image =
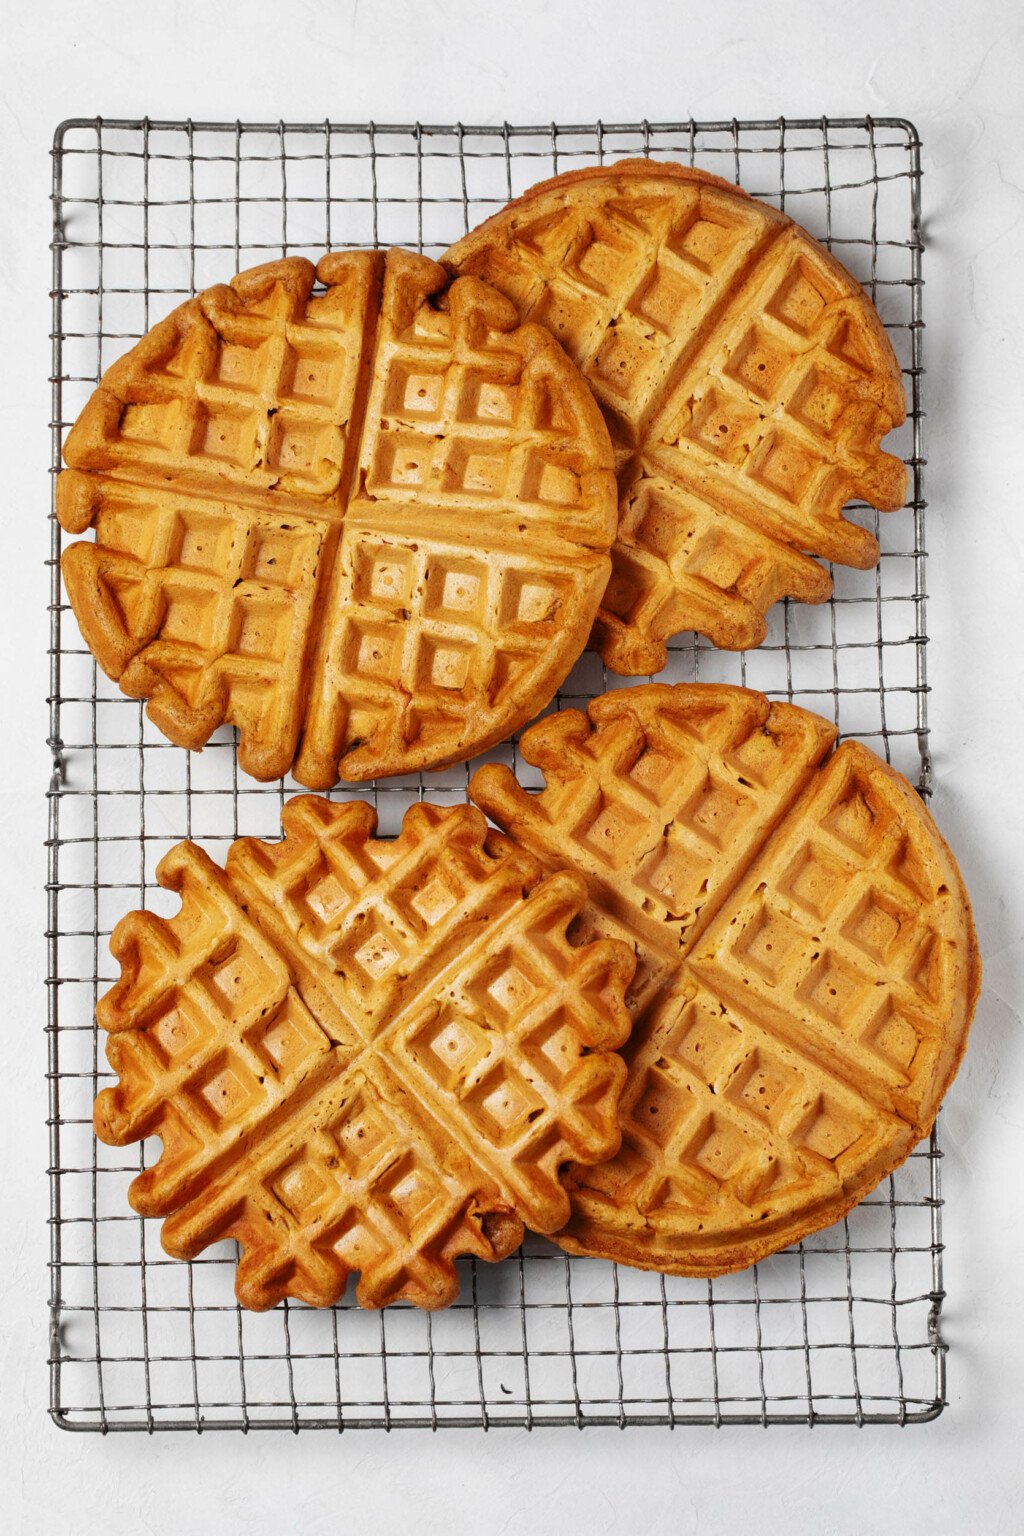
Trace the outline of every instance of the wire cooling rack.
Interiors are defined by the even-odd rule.
[[[51,520],[51,748],[48,897],[51,1234],[51,1414],[66,1429],[305,1428],[866,1422],[907,1424],[935,1417],[945,1403],[938,1143],[933,1138],[843,1222],[742,1274],[707,1282],[663,1277],[567,1256],[538,1238],[498,1267],[465,1261],[460,1302],[435,1317],[404,1307],[364,1314],[350,1296],[324,1313],[287,1303],[264,1315],[243,1313],[233,1300],[234,1244],[220,1244],[189,1265],[167,1259],[156,1226],[131,1213],[125,1191],[154,1149],[108,1149],[93,1138],[90,1107],[109,1075],[93,1019],[96,998],[114,978],[106,941],[117,918],[137,905],[168,912],[174,902],[154,885],[154,867],[168,846],[189,835],[221,853],[236,835],[276,836],[289,782],[262,786],[239,772],[229,729],[198,756],[172,747],[94,666],[61,593],[61,530]],[[785,603],[773,610],[767,644],[747,655],[724,654],[687,635],[672,644],[666,679],[742,682],[818,710],[883,754],[928,793],[921,408],[920,142],[912,124],[894,119],[509,127],[92,121],[63,123],[54,143],[53,344],[53,469],[58,470],[62,438],[106,366],[187,294],[276,255],[399,243],[434,254],[530,183],[572,167],[639,153],[685,161],[733,178],[802,221],[867,286],[885,321],[907,380],[910,420],[894,441],[911,469],[909,503],[889,517],[854,508],[883,542],[877,570],[834,570],[835,597],[820,609]],[[425,793],[441,804],[463,800],[471,766],[369,786],[385,834],[396,832],[408,803]],[[575,707],[615,682],[586,654],[557,701]]]

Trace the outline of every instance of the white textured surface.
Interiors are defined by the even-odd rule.
[[[3,619],[12,770],[4,780],[6,1035],[13,1108],[0,1122],[9,1285],[2,1333],[0,1514],[14,1532],[396,1531],[647,1530],[655,1533],[731,1529],[753,1512],[761,1532],[1017,1532],[1024,1524],[1020,1442],[1024,1339],[1019,1309],[1024,1250],[1019,1152],[1021,1111],[1021,838],[1020,489],[1024,476],[1021,273],[1024,154],[1022,26],[1013,0],[863,3],[854,10],[807,0],[769,6],[725,0],[707,13],[686,5],[401,0],[306,5],[250,0],[233,26],[195,0],[144,12],[122,0],[73,7],[40,0],[7,13],[2,122],[8,218],[3,253],[4,423],[13,480],[5,489],[5,546],[12,577]],[[908,115],[924,137],[925,187],[931,716],[938,788],[935,810],[959,857],[974,900],[987,980],[970,1053],[944,1115],[950,1409],[933,1425],[899,1430],[637,1431],[361,1436],[62,1437],[45,1416],[45,1175],[42,899],[46,715],[44,579],[48,395],[48,151],[55,122],[68,115],[501,121],[801,115]]]

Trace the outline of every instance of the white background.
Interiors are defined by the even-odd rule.
[[[1024,482],[1024,46],[1016,0],[777,0],[692,5],[689,0],[509,0],[248,0],[244,6],[171,0],[150,8],[134,0],[2,0],[1,169],[5,226],[0,244],[0,343],[4,441],[3,732],[9,766],[0,785],[5,1106],[0,1116],[3,1258],[0,1521],[9,1532],[95,1533],[433,1532],[723,1532],[753,1521],[759,1533],[1016,1532],[1024,1529],[1024,1343],[1021,1133],[1024,1128],[1024,1052],[1021,1041],[1021,486]],[[99,114],[128,117],[514,122],[892,114],[913,118],[924,140],[931,713],[938,788],[934,809],[960,859],[975,907],[987,978],[970,1051],[944,1114],[950,1408],[934,1425],[897,1429],[468,1432],[330,1435],[62,1436],[45,1415],[46,1163],[43,996],[46,579],[49,145],[58,119]]]

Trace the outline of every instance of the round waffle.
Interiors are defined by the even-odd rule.
[[[842,518],[842,506],[856,496],[885,511],[904,504],[905,466],[878,445],[906,416],[900,369],[878,316],[863,290],[834,258],[788,217],[721,179],[671,163],[628,161],[568,173],[536,186],[455,244],[443,260],[452,272],[478,274],[511,298],[521,314],[550,327],[579,366],[603,409],[615,446],[621,519],[610,582],[597,620],[595,642],[608,665],[621,674],[653,673],[665,665],[667,637],[694,629],[727,650],[756,646],[766,637],[765,612],[784,595],[819,603],[831,592],[830,575],[804,552],[863,569],[876,563],[879,545],[870,532]]]
[[[404,1299],[429,1309],[450,1304],[459,1290],[453,1261],[462,1254],[497,1260],[519,1245],[524,1221],[541,1232],[557,1229],[570,1215],[562,1165],[606,1159],[620,1144],[616,1110],[626,1068],[614,1051],[630,1028],[623,997],[634,963],[625,945],[602,940],[579,948],[565,934],[587,896],[578,876],[543,878],[537,859],[501,838],[485,847],[486,823],[473,807],[412,806],[397,841],[375,840],[376,813],[364,802],[335,804],[307,795],[285,805],[281,843],[235,842],[223,871],[191,842],[174,847],[157,869],[161,885],[181,893],[181,910],[170,921],[137,911],[120,921],[110,943],[122,975],[96,1009],[118,1081],[95,1101],[96,1134],[115,1145],[160,1136],[163,1155],[130,1186],[130,1202],[142,1215],[163,1216],[163,1245],[174,1257],[191,1258],[215,1241],[234,1237],[242,1248],[235,1289],[242,1305],[261,1310],[288,1296],[328,1306],[344,1291],[350,1271],[362,1272],[356,1298],[369,1308]]]
[[[817,715],[729,686],[647,685],[606,694],[581,712],[561,712],[529,728],[519,744],[523,759],[543,769],[548,787],[528,794],[505,767],[485,766],[471,780],[471,796],[502,829],[550,870],[575,871],[588,883],[589,899],[574,930],[575,938],[615,937],[633,945],[638,965],[627,1000],[635,1024],[624,1053],[630,1071],[621,1104],[622,1147],[601,1167],[572,1169],[572,1216],[555,1240],[569,1250],[672,1273],[713,1275],[739,1269],[837,1220],[904,1159],[929,1129],[961,1059],[980,984],[980,964],[967,896],[952,855],[912,786],[867,749],[850,740],[828,756],[836,730]]]
[[[446,285],[444,269],[423,257],[395,251],[335,253],[318,262],[285,259],[241,274],[182,305],[108,370],[67,438],[57,492],[58,520],[72,534],[95,526],[95,541],[71,544],[61,560],[66,587],[85,639],[102,668],[132,697],[146,698],[152,720],[178,745],[199,749],[225,721],[239,728],[238,761],[257,779],[292,773],[310,788],[433,767],[474,756],[508,735],[545,706],[585,645],[607,577],[617,511],[612,454],[604,422],[585,384],[550,334],[537,325],[520,325],[509,302],[475,278]]]

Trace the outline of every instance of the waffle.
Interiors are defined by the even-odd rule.
[[[788,217],[718,178],[669,163],[627,161],[568,173],[535,187],[458,242],[443,259],[451,271],[481,275],[513,300],[522,316],[541,321],[557,335],[592,387],[612,431],[620,496],[620,522],[611,575],[593,639],[610,668],[625,674],[654,673],[666,664],[666,639],[681,630],[697,630],[723,649],[742,649],[763,642],[768,608],[784,596],[817,603],[830,595],[830,576],[804,552],[863,569],[879,558],[876,538],[841,516],[843,504],[857,496],[886,511],[903,505],[906,481],[903,463],[879,449],[880,440],[906,417],[900,370],[880,320],[862,289],[828,253]]]
[[[731,686],[644,685],[605,694],[587,709],[550,716],[524,733],[520,752],[547,776],[543,792],[528,794],[505,767],[483,766],[471,781],[471,796],[501,828],[551,871],[575,871],[586,881],[590,897],[573,931],[581,942],[609,936],[632,943],[638,966],[627,1000],[635,1024],[626,1051],[629,1073],[622,1100],[623,1147],[601,1167],[571,1169],[573,1216],[555,1240],[568,1250],[668,1272],[711,1276],[739,1269],[838,1219],[904,1159],[929,1128],[961,1058],[981,979],[968,898],[952,856],[910,784],[862,745],[847,741],[829,756],[836,731],[816,715]]]
[[[58,518],[71,534],[95,526],[95,542],[72,543],[61,560],[65,584],[83,635],[100,665],[176,744],[199,749],[225,721],[239,728],[239,764],[258,780],[293,772],[309,788],[433,767],[470,757],[507,736],[546,705],[586,642],[607,578],[616,517],[612,454],[606,429],[587,387],[549,334],[536,325],[518,326],[512,305],[476,279],[446,284],[444,270],[424,257],[394,251],[338,253],[319,261],[283,260],[244,273],[182,305],[109,369],[68,436],[57,494]]]
[[[479,810],[415,805],[392,843],[373,839],[376,815],[365,802],[338,805],[307,795],[285,805],[283,842],[237,841],[223,871],[192,843],[176,845],[158,867],[159,883],[181,894],[181,911],[169,921],[138,911],[121,920],[110,942],[122,974],[97,1007],[118,1084],[99,1093],[94,1110],[97,1135],[115,1145],[159,1135],[163,1155],[131,1184],[130,1201],[140,1214],[165,1217],[162,1240],[170,1255],[187,1259],[224,1237],[240,1242],[237,1297],[247,1308],[264,1309],[287,1295],[325,1306],[342,1294],[350,1271],[361,1271],[356,1298],[369,1308],[404,1299],[429,1309],[449,1304],[459,1289],[452,1261],[462,1254],[497,1260],[520,1243],[524,1221],[541,1232],[557,1229],[570,1214],[561,1165],[602,1160],[618,1147],[617,1104],[626,1068],[614,1052],[630,1028],[623,997],[634,964],[627,948],[607,941],[572,947],[565,934],[587,895],[577,875],[542,878],[537,859],[500,838],[485,849],[486,824]]]

